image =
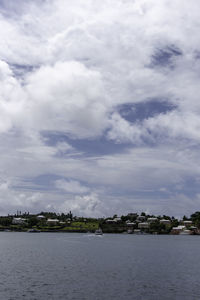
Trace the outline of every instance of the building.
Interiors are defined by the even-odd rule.
[[[57,219],[47,219],[46,223],[49,225],[57,225],[59,222],[59,220]]]
[[[147,222],[152,223],[157,221],[158,219],[155,217],[151,217],[147,219]]]
[[[148,229],[149,227],[149,223],[147,222],[140,222],[142,223],[138,223],[138,228],[141,229]]]
[[[21,225],[26,224],[27,220],[23,218],[17,217],[19,218],[13,218],[12,223],[14,225]]]
[[[171,223],[172,222],[168,219],[162,219],[161,218],[160,223],[166,225],[170,225]]]
[[[108,219],[104,221],[108,224],[115,224],[117,222],[113,219]]]
[[[186,229],[186,227],[182,225],[178,225],[180,226],[174,227],[172,228],[171,233],[172,234],[181,234],[179,233]]]
[[[193,226],[192,225],[192,221],[188,220],[184,220],[186,221],[183,221],[183,224],[187,227]]]
[[[121,222],[122,221],[120,217],[117,217],[112,220],[115,222]]]

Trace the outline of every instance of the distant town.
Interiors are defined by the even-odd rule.
[[[180,235],[184,234],[191,235],[200,235],[200,212],[198,211],[194,213],[189,217],[183,216],[183,218],[179,219],[165,215],[161,216],[150,215],[143,212],[142,214],[134,213],[129,213],[126,215],[119,216],[115,215],[108,218],[88,218],[73,216],[72,212],[67,213],[43,212],[36,214],[32,214],[28,212],[23,213],[18,210],[16,214],[5,216],[0,216],[0,231],[17,231],[40,232],[81,232],[85,233],[90,232],[94,232],[99,229],[101,229],[103,233],[117,233],[140,234],[173,234]]]

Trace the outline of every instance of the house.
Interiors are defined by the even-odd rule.
[[[121,222],[122,221],[120,217],[117,217],[112,220],[115,222]]]
[[[105,222],[108,224],[115,224],[117,222],[113,219],[107,219]]]
[[[192,221],[188,220],[184,220],[186,221],[183,221],[183,223],[186,227],[190,227],[192,225]]]
[[[12,220],[12,224],[15,225],[21,225],[26,224],[26,222],[27,220],[23,218],[17,217],[19,218],[13,218]]]
[[[191,226],[190,229],[194,234],[198,234],[198,228],[195,226]]]
[[[172,228],[171,233],[172,234],[180,234],[181,231],[182,233],[183,229],[184,231],[186,227],[182,225],[178,225],[180,226],[174,227]]]
[[[172,222],[168,219],[162,219],[161,218],[160,223],[166,225],[170,225],[171,223]]]
[[[49,225],[57,225],[59,222],[59,220],[57,219],[47,219],[46,223]]]
[[[158,219],[155,217],[151,217],[147,219],[147,222],[152,223],[157,221]]]
[[[148,229],[149,227],[149,223],[147,222],[140,222],[142,223],[138,223],[138,228],[141,229]]]

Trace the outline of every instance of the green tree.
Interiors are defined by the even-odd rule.
[[[158,220],[150,224],[150,231],[153,232],[161,233],[165,233],[166,228],[164,224],[161,224]]]
[[[12,219],[9,217],[1,217],[0,220],[0,224],[3,226],[10,226],[12,222]]]
[[[33,216],[29,218],[28,221],[28,226],[31,227],[36,226],[37,225],[39,221],[38,220],[35,216]]]
[[[200,228],[200,212],[198,211],[196,212],[191,215],[191,219],[192,221],[195,225],[196,226],[199,228]]]

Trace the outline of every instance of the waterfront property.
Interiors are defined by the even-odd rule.
[[[173,227],[171,233],[174,234],[179,234],[184,230],[187,228],[183,225],[180,225],[176,227]]]
[[[12,224],[15,225],[22,225],[26,224],[27,220],[27,219],[22,218],[18,217],[17,218],[13,218],[12,220]]]
[[[158,219],[154,217],[150,217],[152,218],[147,218],[147,222],[152,223],[157,221]]]
[[[184,226],[188,227],[192,226],[192,221],[188,220],[184,220],[186,221],[183,221]]]
[[[171,224],[171,220],[165,219],[161,219],[160,222],[160,224],[169,225]]]
[[[56,225],[60,222],[59,221],[58,219],[47,219],[46,223],[48,224],[46,225]]]
[[[141,229],[149,229],[149,225],[150,226],[148,222],[140,222],[142,223],[138,223],[138,228]]]
[[[26,231],[32,229],[41,231],[80,232],[94,232],[100,227],[104,233],[138,233],[161,234],[193,234],[195,235],[200,234],[200,212],[193,213],[190,218],[183,217],[183,219],[178,220],[173,217],[165,216],[146,215],[145,213],[137,214],[128,214],[125,216],[118,217],[116,214],[112,217],[104,218],[90,218],[73,216],[71,212],[67,214],[62,213],[60,214],[49,212],[41,212],[40,214],[20,213],[20,214],[4,216],[0,217],[0,230],[22,231]]]

